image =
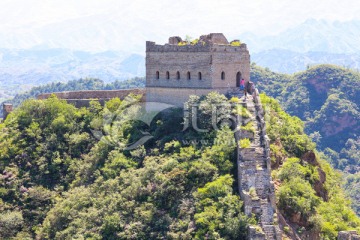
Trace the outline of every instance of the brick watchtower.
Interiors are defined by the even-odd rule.
[[[169,37],[169,44],[161,45],[156,45],[154,42],[146,41],[146,101],[151,102],[161,102],[171,104],[178,106],[183,106],[183,103],[188,100],[189,95],[204,95],[212,91],[216,91],[224,94],[233,89],[239,86],[239,82],[243,78],[247,83],[250,79],[250,56],[246,44],[235,44],[236,40],[230,44],[222,33],[213,33],[201,36],[195,44],[184,43],[180,37]]]
[[[9,103],[3,103],[3,119],[5,120],[9,114],[13,111],[13,105]]]

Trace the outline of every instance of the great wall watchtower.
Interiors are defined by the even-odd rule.
[[[9,114],[13,111],[13,105],[9,103],[3,103],[3,119],[6,119]]]
[[[170,37],[168,43],[164,45],[158,45],[150,41],[146,41],[146,101],[151,102],[161,102],[181,106],[186,101],[190,95],[204,95],[212,91],[216,91],[224,94],[239,86],[240,80],[243,78],[247,83],[250,78],[250,56],[246,44],[241,44],[235,40],[230,44],[222,33],[212,33],[200,37],[197,42],[193,44],[189,43],[185,44],[180,37]]]

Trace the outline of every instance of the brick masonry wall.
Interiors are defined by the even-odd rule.
[[[207,52],[148,52],[146,56],[146,87],[167,87],[174,88],[172,87],[183,88],[211,88],[211,54]],[[191,79],[189,81],[186,74],[190,72]],[[170,79],[166,79],[166,72],[169,72]],[[180,80],[177,79],[177,72],[180,72]],[[201,72],[201,80],[198,79],[198,73]],[[159,71],[159,79],[157,79],[156,72]]]
[[[237,77],[237,73],[241,72],[241,77],[248,81],[250,80],[250,56],[245,43],[239,46],[223,45],[208,43],[205,45],[190,45],[182,46],[166,44],[164,45],[157,45],[152,42],[147,42],[146,57],[146,87],[193,88],[221,88],[236,87]],[[225,72],[225,80],[221,79],[221,72]],[[198,79],[198,72],[201,72],[202,80]],[[188,80],[187,73],[190,72],[191,80]],[[177,79],[177,72],[180,72],[180,80]],[[167,80],[167,72],[169,72],[170,77]],[[159,80],[156,73],[159,72]]]
[[[118,97],[118,98],[122,99],[129,95],[131,93],[139,95],[143,95],[144,100],[146,92],[145,89],[124,89],[122,90],[105,90],[73,91],[63,92],[47,93],[38,95],[37,99],[45,99],[50,97],[50,95],[55,94],[58,98],[63,99],[79,100],[94,99],[109,99]]]
[[[212,88],[232,87],[236,87],[236,81],[237,73],[240,72],[242,77],[247,83],[250,79],[250,56],[247,50],[240,51],[236,51],[232,48],[226,48],[222,46],[221,51],[216,50],[213,54],[212,73]],[[221,78],[221,74],[223,71],[225,74],[225,78],[223,81]],[[226,49],[226,51],[223,50]]]
[[[38,95],[37,99],[45,99],[49,98],[53,93],[60,99],[65,99],[68,103],[73,105],[78,108],[83,107],[88,107],[91,100],[95,99],[99,101],[103,105],[106,101],[116,97],[122,99],[123,99],[131,93],[138,95],[142,95],[141,101],[145,101],[146,97],[146,89],[125,89],[121,90],[109,90],[83,91],[79,91],[59,92],[42,94]]]
[[[180,88],[168,88],[154,87],[150,87],[146,89],[146,101],[149,102],[158,102],[165,103],[173,105],[180,107],[183,107],[184,102],[188,100],[190,95],[199,95],[199,96],[208,94],[210,92],[218,92],[224,94],[226,93],[228,89],[200,89],[184,88],[178,89]]]

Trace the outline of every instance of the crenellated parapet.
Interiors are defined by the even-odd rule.
[[[199,42],[195,44],[177,45],[179,44],[163,44],[165,45],[156,44],[155,42],[147,41],[146,44],[146,52],[222,52],[220,51],[227,52],[248,52],[247,45],[243,43],[238,46],[233,46],[229,44],[224,45],[222,44],[216,44],[209,42]]]

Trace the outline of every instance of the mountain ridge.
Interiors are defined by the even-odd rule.
[[[360,41],[360,20],[354,20],[341,22],[337,21],[332,22],[324,20],[307,19],[304,23],[291,27],[286,30],[274,35],[259,36],[255,34],[247,33],[239,35],[240,40],[248,44],[249,48],[253,53],[278,48],[304,53],[312,51],[334,53],[360,53],[360,47],[358,43]]]
[[[123,80],[133,78],[137,76],[143,76],[145,72],[145,60],[143,56],[135,54],[128,55],[122,52],[108,51],[98,53],[94,53],[57,48],[57,49],[14,50],[0,49],[0,99],[4,100],[12,97],[22,90],[29,90],[31,87],[58,81],[64,82],[75,79],[84,78],[100,78],[106,82],[111,82],[117,80]]]

